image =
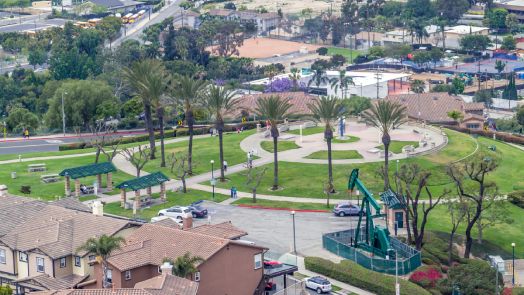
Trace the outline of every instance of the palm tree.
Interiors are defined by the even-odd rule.
[[[350,85],[355,85],[355,84],[352,77],[348,76],[346,76],[346,72],[345,70],[341,70],[340,72],[339,70],[339,76],[330,80],[331,85],[334,89],[336,94],[336,92],[338,92],[339,87],[340,87],[342,94],[342,98],[346,98],[346,92]]]
[[[314,70],[313,75],[309,81],[308,83],[308,87],[309,87],[314,83],[317,89],[323,84],[327,84],[329,81],[328,77],[325,74],[325,70],[319,67],[315,69]]]
[[[193,145],[194,125],[194,113],[193,108],[195,103],[201,98],[203,90],[207,83],[202,80],[196,80],[188,76],[182,76],[176,81],[175,86],[173,90],[173,94],[175,98],[179,100],[183,103],[185,112],[185,119],[188,126],[189,139],[188,154],[188,174],[192,176],[192,149]]]
[[[299,87],[298,86],[298,81],[300,80],[301,76],[300,72],[297,68],[293,68],[292,67],[291,72],[289,75],[289,79],[292,81],[293,85],[293,91],[297,91]]]
[[[103,273],[103,288],[107,288],[111,285],[108,284],[107,277],[108,265],[107,261],[111,254],[116,250],[120,249],[121,245],[124,241],[124,238],[117,236],[109,236],[105,234],[97,238],[93,237],[88,239],[87,241],[76,250],[76,252],[84,251],[96,255],[96,258],[99,263],[102,263]]]
[[[265,98],[260,99],[257,101],[256,110],[257,115],[261,117],[266,117],[269,122],[271,126],[270,132],[273,139],[274,167],[274,177],[272,189],[277,191],[278,187],[278,143],[279,131],[277,125],[279,120],[281,120],[290,113],[288,112],[291,106],[289,100],[283,99],[279,96],[270,96]]]
[[[324,123],[325,125],[324,136],[327,143],[328,153],[328,166],[329,194],[334,192],[333,182],[332,161],[332,154],[331,145],[333,137],[333,125],[337,118],[341,116],[343,111],[343,107],[339,100],[335,97],[329,97],[323,96],[319,99],[314,101],[314,103],[308,105],[308,107],[312,113],[315,119]]]
[[[213,85],[211,85],[203,95],[204,104],[214,118],[215,127],[218,133],[219,137],[219,148],[220,168],[221,172],[220,176],[220,180],[225,181],[224,170],[223,142],[224,120],[223,118],[225,113],[232,110],[239,101],[237,100],[233,100],[234,92],[224,87]]]
[[[385,164],[383,168],[384,184],[384,191],[389,188],[389,146],[391,141],[390,132],[407,121],[406,108],[400,104],[386,100],[380,100],[367,111],[363,112],[362,117],[366,123],[373,126],[379,130],[382,135],[382,142],[384,146],[385,158]]]
[[[172,274],[179,277],[186,278],[191,276],[198,271],[196,265],[204,261],[204,259],[198,256],[192,256],[188,251],[182,256],[177,257],[175,261],[166,257],[162,262],[168,262],[173,265]]]
[[[155,159],[155,137],[152,116],[152,109],[155,105],[157,108],[157,114],[160,125],[161,146],[162,160],[161,166],[165,168],[165,162],[163,133],[163,109],[160,100],[166,89],[168,79],[167,78],[162,63],[158,60],[148,59],[136,62],[130,67],[123,69],[123,77],[134,91],[142,100],[144,108],[144,113],[146,128],[149,134],[149,139],[151,151],[150,159]]]

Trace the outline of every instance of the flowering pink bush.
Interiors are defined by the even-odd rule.
[[[412,274],[411,275],[409,279],[410,281],[419,285],[425,288],[433,288],[436,286],[436,282],[443,277],[441,272],[436,268],[432,266],[424,266],[422,267],[421,267]]]

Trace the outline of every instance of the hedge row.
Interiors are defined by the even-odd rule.
[[[224,132],[233,132],[240,128],[247,130],[256,128],[257,123],[264,124],[264,122],[247,122],[234,125],[224,125]],[[93,146],[91,142],[78,142],[76,143],[64,144],[59,146],[59,151],[72,150],[81,149],[92,148]],[[148,141],[149,139],[149,134],[144,134],[130,137],[124,137],[118,139],[119,144],[125,144]],[[172,130],[166,130],[164,133],[164,138],[182,137],[190,135],[187,127],[183,127]],[[208,134],[211,127],[195,127],[193,133],[195,135]],[[160,139],[160,133],[155,131],[155,139],[158,140]],[[110,145],[113,143],[109,143],[106,145]]]
[[[451,126],[444,126],[449,129],[450,129],[464,133],[470,134],[474,134],[490,138],[493,138],[494,133],[496,137],[496,139],[509,143],[524,145],[524,137],[514,135],[506,133],[490,131],[488,130],[474,130],[466,128],[462,128],[457,126],[453,126],[449,125]]]
[[[369,270],[359,265],[352,261],[344,260],[338,264],[328,260],[317,257],[305,257],[305,265],[306,269],[334,279],[381,295],[395,294],[395,277],[383,274]],[[431,293],[416,284],[400,279],[400,288],[403,294],[423,295]]]
[[[508,200],[513,204],[519,207],[524,209],[524,190],[518,190],[520,191],[515,191],[508,194]]]

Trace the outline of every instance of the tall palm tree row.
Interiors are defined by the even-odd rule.
[[[214,118],[214,124],[219,136],[219,143],[220,175],[220,180],[223,181],[225,180],[224,171],[224,167],[223,142],[224,120],[224,114],[233,109],[238,102],[238,100],[233,100],[234,96],[234,92],[227,88],[215,85],[211,85],[203,95],[204,104],[213,118]]]
[[[163,109],[161,99],[166,90],[168,80],[163,66],[160,60],[146,59],[134,63],[129,67],[123,69],[123,76],[128,85],[134,90],[135,94],[141,98],[144,109],[144,117],[149,137],[151,152],[150,158],[155,160],[155,138],[152,114],[152,108],[156,106],[160,127],[161,147],[162,159],[161,166],[165,168],[165,160],[163,134]]]
[[[308,83],[308,87],[310,87],[313,83],[317,89],[323,84],[328,84],[329,82],[329,80],[327,76],[326,75],[325,70],[319,67],[318,66],[315,70],[314,68],[313,74],[311,78]]]
[[[333,87],[336,93],[340,87],[342,94],[342,98],[346,99],[347,89],[348,89],[350,85],[355,85],[355,84],[352,77],[350,76],[346,76],[346,72],[345,70],[341,70],[338,77],[330,79],[331,87]]]
[[[185,115],[185,120],[188,127],[189,138],[188,151],[188,174],[192,176],[192,157],[194,129],[194,106],[199,103],[200,98],[201,99],[204,89],[207,84],[204,80],[197,80],[192,78],[188,76],[182,76],[177,79],[174,84],[173,93],[174,97],[182,103],[184,107]]]
[[[380,100],[369,109],[369,110],[362,113],[362,117],[366,123],[373,126],[379,130],[382,135],[382,142],[384,146],[384,154],[385,152],[384,161],[383,173],[384,181],[384,191],[390,187],[389,182],[389,148],[391,141],[390,132],[394,129],[407,122],[406,108],[400,104],[386,100]]]
[[[108,265],[107,261],[112,253],[120,248],[124,241],[123,237],[113,236],[109,236],[105,234],[97,238],[94,237],[90,238],[82,245],[75,251],[77,252],[84,251],[95,255],[98,262],[102,264],[103,274],[103,288],[108,288],[110,285],[108,281]]]
[[[315,103],[307,105],[316,120],[323,122],[325,124],[324,137],[327,143],[328,153],[328,173],[329,189],[330,193],[334,192],[333,180],[332,161],[332,149],[333,129],[333,125],[339,117],[343,115],[343,107],[339,99],[335,97],[330,96],[330,97],[323,96],[313,102]]]
[[[279,132],[277,124],[278,124],[278,121],[291,114],[289,111],[291,107],[289,100],[281,98],[280,96],[270,96],[265,98],[259,99],[256,104],[256,111],[257,115],[261,117],[265,117],[269,122],[271,126],[270,132],[273,139],[274,167],[274,176],[272,189],[276,191],[279,187],[278,174],[278,142]]]

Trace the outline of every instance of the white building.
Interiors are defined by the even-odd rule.
[[[460,49],[460,39],[467,35],[482,35],[489,36],[489,28],[485,27],[480,27],[464,25],[457,25],[457,26],[446,28],[445,33],[445,38],[446,48],[455,49]]]

